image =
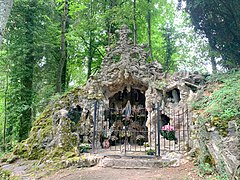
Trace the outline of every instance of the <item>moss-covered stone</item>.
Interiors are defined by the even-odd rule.
[[[10,178],[10,175],[13,173],[11,171],[5,170],[4,170],[0,168],[0,176],[2,180],[5,180],[6,178],[6,180]]]

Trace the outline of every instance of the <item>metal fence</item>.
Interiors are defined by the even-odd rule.
[[[190,122],[190,114],[187,108],[183,108],[177,111],[169,109],[166,111],[160,110],[160,103],[157,103],[155,108],[151,111],[147,112],[144,107],[139,107],[136,109],[131,109],[129,114],[126,113],[126,109],[104,109],[97,101],[94,106],[94,123],[92,141],[92,153],[98,154],[109,155],[143,156],[159,156],[167,152],[180,151],[186,151],[186,146],[189,142],[190,130],[189,132]]]

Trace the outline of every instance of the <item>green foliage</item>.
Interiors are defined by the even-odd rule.
[[[208,163],[203,163],[205,164],[200,164],[199,167],[199,173],[201,177],[206,176],[204,175],[209,175],[213,174],[214,170],[210,164]]]
[[[150,149],[146,151],[147,155],[155,155],[156,152],[154,151],[156,150]]]
[[[219,0],[214,1],[204,0],[187,0],[187,11],[190,13],[193,25],[194,25],[197,31],[206,35],[212,48],[220,52],[223,57],[223,65],[228,68],[232,68],[239,67],[240,63],[239,58],[240,54],[239,50],[240,44],[239,37],[240,39],[239,24],[240,6],[238,0],[229,1],[223,0],[225,1]]]
[[[89,152],[91,148],[91,145],[89,144],[84,143],[80,144],[80,152],[83,153]]]
[[[16,0],[14,5],[8,25],[4,43],[0,55],[1,66],[5,67],[9,74],[9,88],[7,94],[0,92],[0,102],[5,98],[7,99],[7,141],[9,149],[16,144],[16,141],[21,141],[27,137],[33,120],[36,114],[41,111],[45,107],[54,91],[54,87],[53,83],[55,83],[56,61],[59,46],[58,39],[58,34],[57,27],[59,23],[56,23],[57,16],[56,18],[52,4],[50,6],[50,1],[31,1],[31,3],[20,0]],[[6,77],[6,72],[1,73],[0,77],[2,78]],[[0,108],[0,114],[3,115],[3,109]],[[2,128],[3,121],[0,121],[0,128]],[[0,137],[2,137],[2,130],[0,133]]]
[[[215,178],[218,180],[228,180],[229,179],[227,173],[226,174],[226,169],[224,168],[226,168],[224,164],[224,162],[225,161],[221,160],[218,166],[219,167],[218,172],[219,173],[215,175]]]
[[[0,169],[0,176],[2,180],[8,180],[10,176],[12,173],[11,171],[5,170]]]
[[[203,110],[203,114],[205,121],[210,122],[212,126],[216,126],[221,134],[225,136],[227,134],[226,130],[228,126],[228,121],[235,120],[239,122],[240,114],[240,72],[236,71],[224,74],[214,75],[210,78],[209,83],[210,84],[206,90],[208,92],[210,91],[211,95],[203,97],[200,101],[194,103],[192,108],[197,109]]]

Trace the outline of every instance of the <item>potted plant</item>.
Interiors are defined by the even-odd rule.
[[[137,144],[141,146],[143,145],[145,138],[143,135],[137,135],[136,140]]]
[[[118,138],[114,135],[110,137],[110,142],[111,146],[115,146],[118,139]]]
[[[124,143],[125,141],[125,136],[129,142],[130,141],[131,133],[130,131],[126,131],[124,130],[119,132],[119,137],[121,141],[119,142]]]
[[[148,142],[144,142],[143,145],[145,148],[149,147],[149,146]]]
[[[82,143],[82,145],[81,143],[79,147],[80,149],[81,154],[82,153],[86,153],[89,152],[90,148],[91,150],[91,145],[86,143]]]
[[[173,141],[174,139],[176,145],[177,143],[177,138],[175,136],[175,131],[174,127],[168,124],[168,125],[163,126],[160,131],[160,134],[166,139],[170,141]]]
[[[155,150],[151,149],[150,149],[146,151],[147,153],[147,155],[155,155]]]

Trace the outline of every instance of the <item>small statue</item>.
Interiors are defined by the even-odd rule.
[[[128,100],[126,105],[124,109],[123,108],[122,113],[124,113],[126,119],[129,120],[131,115],[132,108],[131,107],[130,101]]]

